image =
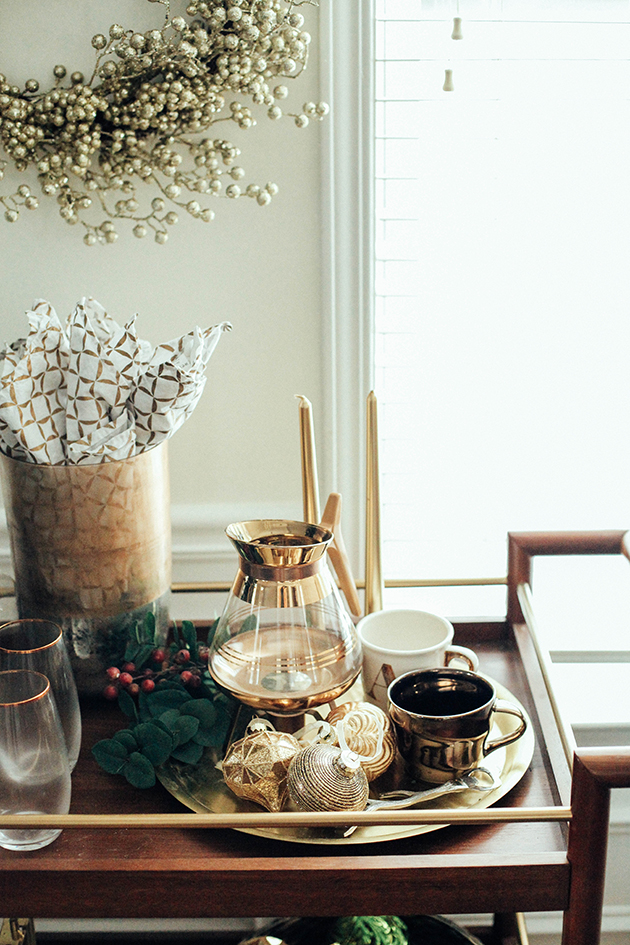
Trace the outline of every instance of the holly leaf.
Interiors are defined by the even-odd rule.
[[[134,752],[129,757],[124,767],[122,772],[129,783],[138,788],[148,788],[154,786],[156,782],[154,767],[148,758],[139,752]]]
[[[126,748],[121,742],[114,739],[105,739],[98,742],[93,746],[92,751],[93,756],[99,765],[106,771],[111,774],[117,774],[122,771],[129,756],[129,753]]]

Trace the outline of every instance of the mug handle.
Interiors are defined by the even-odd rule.
[[[453,660],[462,660],[467,664],[470,671],[476,672],[479,665],[479,661],[475,652],[467,647],[451,644],[445,652],[444,665],[448,667]]]
[[[500,712],[518,717],[521,723],[517,729],[513,732],[509,733],[486,744],[483,751],[484,756],[497,749],[505,746],[515,741],[523,735],[527,727],[527,721],[520,708],[508,701],[497,699],[493,708],[493,712]]]

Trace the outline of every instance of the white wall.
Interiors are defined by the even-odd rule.
[[[208,200],[217,217],[208,224],[181,214],[166,246],[135,238],[127,231],[113,246],[84,246],[80,226],[70,227],[58,217],[56,200],[42,197],[38,211],[22,213],[18,222],[10,225],[0,215],[1,341],[12,341],[26,332],[25,312],[35,298],[49,299],[63,318],[83,295],[93,295],[121,322],[137,312],[139,333],[154,343],[171,339],[198,324],[204,327],[228,318],[233,324],[233,333],[224,335],[209,365],[207,386],[192,418],[177,432],[170,444],[172,495],[175,521],[211,521],[221,529],[246,508],[253,518],[274,514],[301,517],[297,393],[303,393],[313,401],[316,418],[322,401],[320,359],[321,266],[320,257],[320,157],[322,124],[313,122],[302,131],[289,119],[273,123],[261,109],[256,127],[244,132],[231,123],[219,124],[214,133],[243,147],[239,161],[246,170],[245,183],[275,181],[281,191],[266,208],[247,198]],[[160,21],[162,6],[127,0],[106,4],[85,4],[83,0],[51,0],[46,4],[24,0],[18,4],[3,4],[0,19],[0,69],[13,83],[36,77],[44,88],[52,86],[50,71],[56,62],[87,71],[92,60],[90,38],[114,22],[141,29]],[[306,100],[318,100],[318,9],[304,7],[314,50],[309,68],[299,79],[287,82],[295,112]],[[29,176],[12,173],[11,182],[22,183]],[[0,192],[9,193],[8,173]]]

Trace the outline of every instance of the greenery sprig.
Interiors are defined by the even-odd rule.
[[[193,765],[200,761],[206,748],[221,749],[233,723],[240,703],[217,687],[207,670],[207,653],[216,624],[211,627],[206,644],[199,643],[194,625],[189,621],[183,621],[181,631],[174,625],[172,642],[166,651],[156,644],[154,616],[148,613],[142,625],[137,625],[125,652],[123,668],[111,667],[106,671],[110,682],[104,692],[108,698],[117,697],[121,710],[134,724],[93,745],[92,752],[95,760],[107,773],[123,775],[136,788],[150,788],[156,783],[156,769],[170,759]]]
[[[336,945],[408,945],[409,938],[406,924],[397,916],[348,916],[340,918],[336,923],[334,938]]]

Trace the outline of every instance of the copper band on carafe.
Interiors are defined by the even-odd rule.
[[[266,565],[256,564],[243,559],[239,563],[241,571],[247,576],[262,581],[282,583],[296,581],[313,576],[319,572],[321,563],[319,560],[293,567],[271,567]]]

